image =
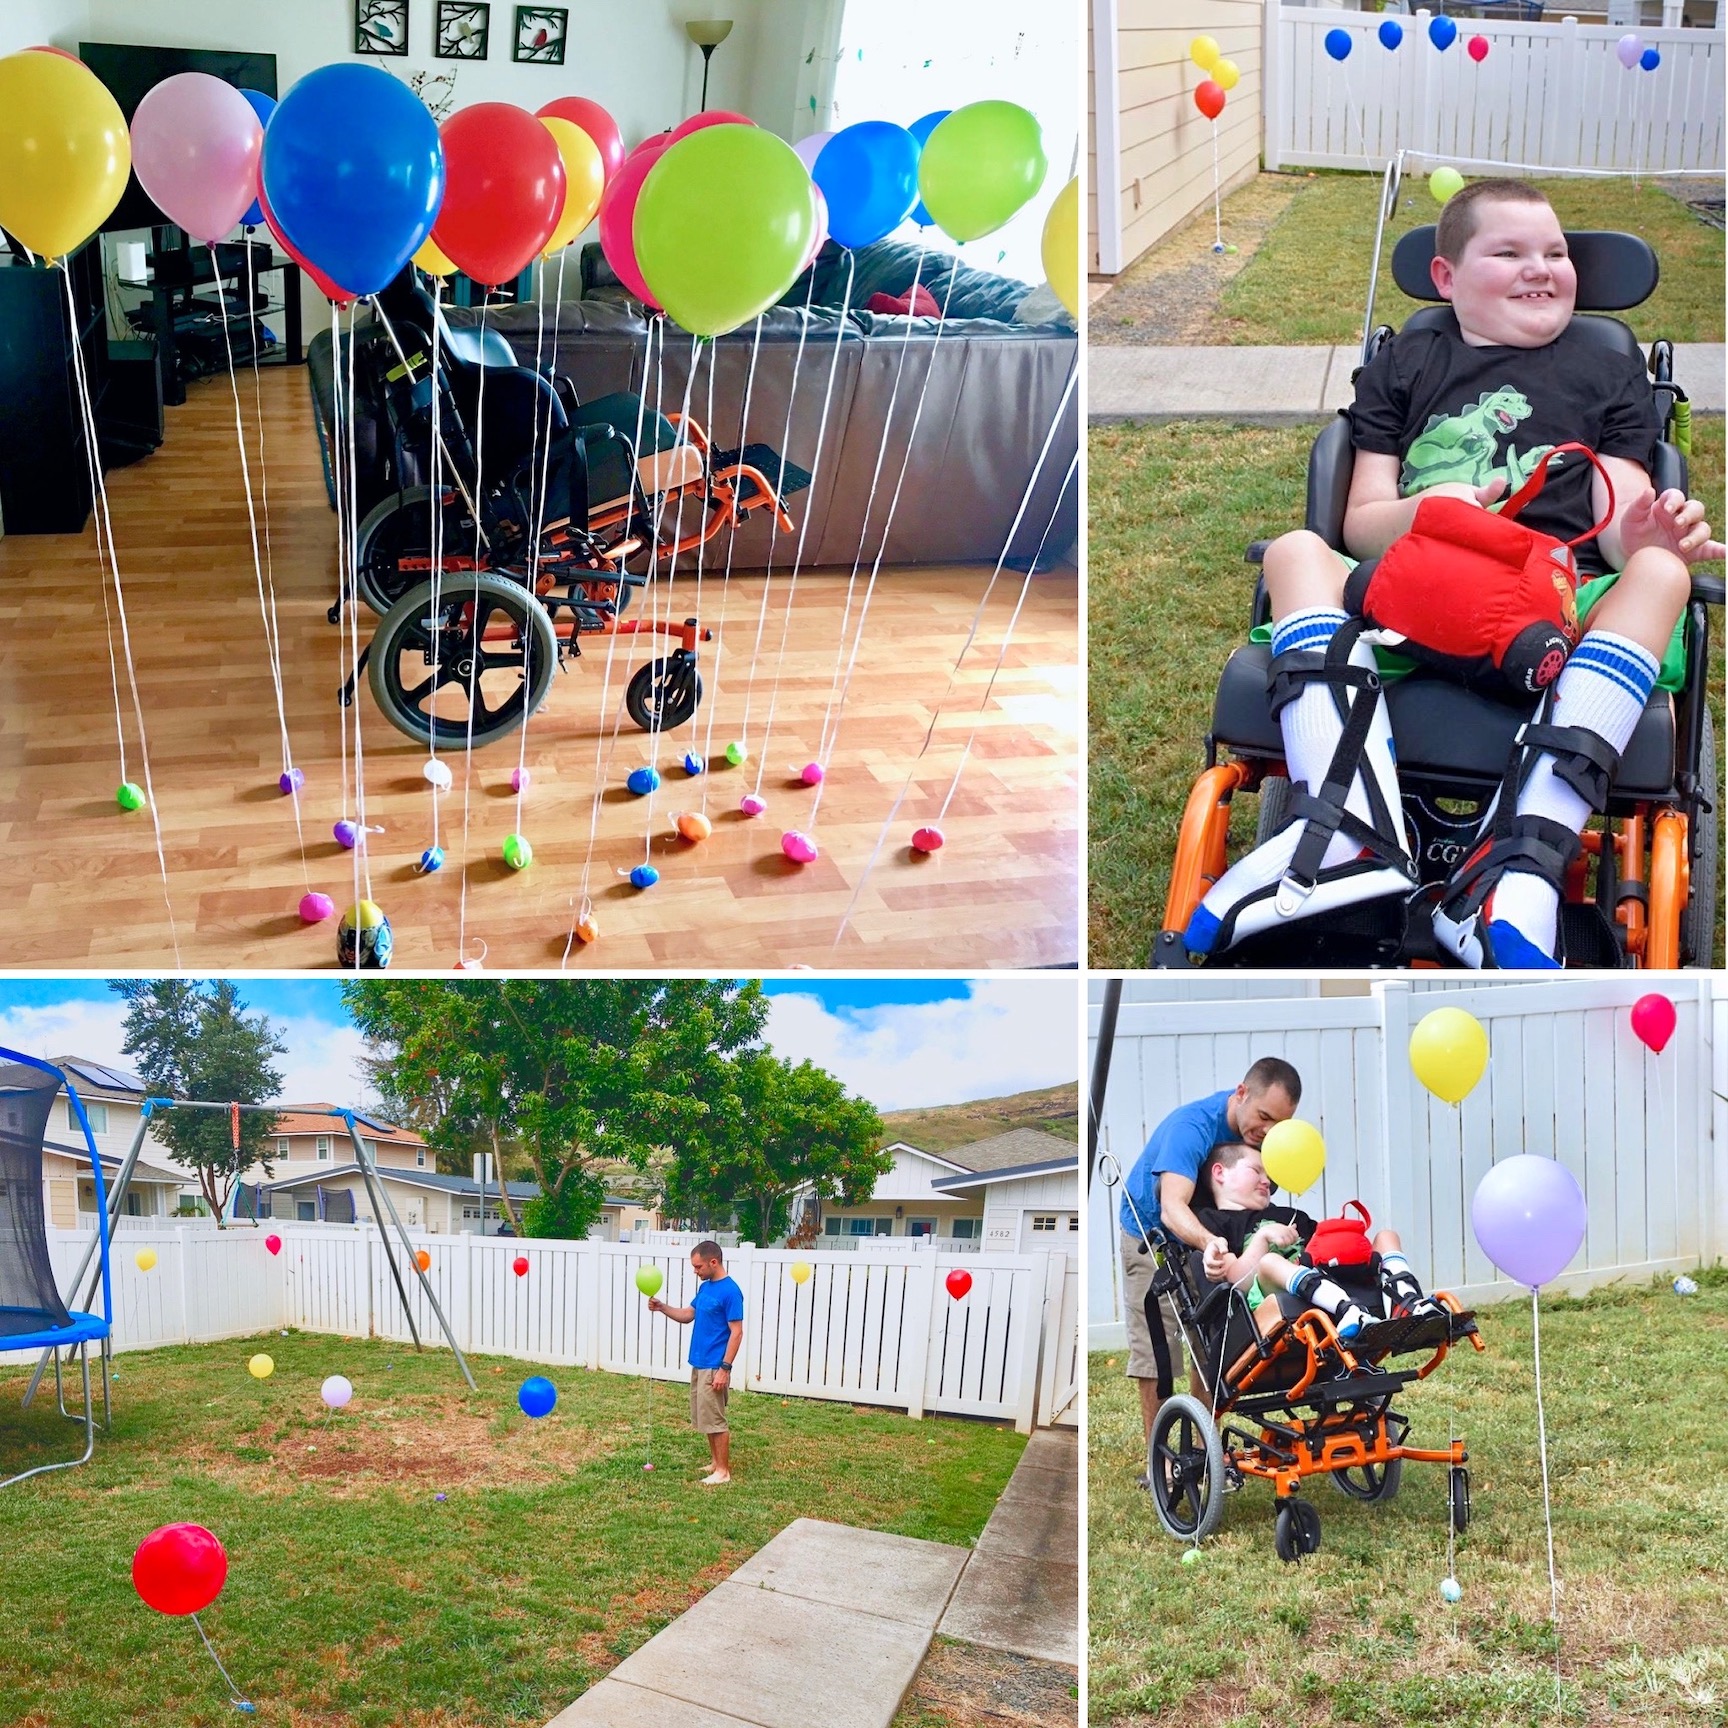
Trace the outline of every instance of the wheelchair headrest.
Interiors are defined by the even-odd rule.
[[[442,308],[427,291],[417,269],[409,263],[376,299],[388,317],[399,326],[405,322],[429,336],[436,322],[441,344],[456,367],[515,367],[518,363],[508,340],[498,331],[470,326],[452,327]]]
[[[1566,231],[1568,249],[1577,273],[1577,309],[1584,311],[1612,312],[1638,306],[1654,292],[1659,279],[1659,264],[1653,249],[1639,236],[1613,231]],[[1392,259],[1393,277],[1399,289],[1413,300],[1439,301],[1429,270],[1434,254],[1435,227],[1431,225],[1412,230],[1397,240]]]

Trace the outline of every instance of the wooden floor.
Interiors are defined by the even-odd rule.
[[[649,739],[626,719],[609,762],[588,879],[601,939],[569,954],[572,969],[972,968],[1076,963],[1080,947],[1078,584],[1071,570],[1035,580],[987,711],[977,709],[1021,580],[1005,571],[953,696],[841,940],[838,928],[924,735],[989,574],[988,566],[884,570],[871,607],[815,830],[822,856],[801,869],[781,856],[781,830],[805,826],[814,796],[794,775],[815,752],[833,676],[847,571],[800,576],[763,789],[769,811],[752,822],[737,811],[756,764],[688,779],[678,764],[710,735],[715,758],[742,729],[750,686],[752,747],[763,733],[787,588],[775,573],[761,663],[750,665],[763,581],[753,573],[705,582],[701,610],[722,640],[703,650],[704,702],[694,723],[660,739],[663,785],[652,806],[624,790],[626,773],[649,760]],[[182,965],[286,970],[335,966],[334,923],[304,927],[295,909],[309,886],[351,904],[356,863],[330,833],[343,814],[338,633],[324,617],[334,589],[334,518],[325,496],[302,369],[263,374],[271,535],[292,756],[304,771],[302,854],[290,801],[276,789],[281,749],[226,378],[195,384],[156,456],[107,477]],[[0,538],[0,967],[171,968],[176,954],[148,811],[121,815],[113,799],[120,772],[94,526],[81,536]],[[476,752],[439,806],[448,866],[430,877],[415,867],[432,834],[424,748],[395,730],[361,691],[372,886],[396,933],[396,969],[448,970],[458,962],[461,887],[467,879],[467,952],[493,970],[559,967],[589,851],[606,649],[590,650],[559,677],[527,733],[532,782],[522,821],[536,860],[520,874],[503,866],[499,847],[515,825],[516,736]],[[907,845],[915,826],[933,819],[973,727],[979,734],[945,822],[946,848],[921,859]],[[714,834],[694,847],[671,834],[676,810],[706,809]],[[638,892],[620,874],[643,860],[646,841],[662,881]],[[611,676],[614,711],[630,668],[621,639]],[[678,609],[695,600],[689,564],[677,576]],[[142,782],[128,697],[129,774]]]

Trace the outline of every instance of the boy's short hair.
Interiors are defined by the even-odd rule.
[[[1460,260],[1468,242],[1477,230],[1477,206],[1486,201],[1518,202],[1548,204],[1547,198],[1537,188],[1519,180],[1491,177],[1471,181],[1450,197],[1442,208],[1436,227],[1434,249],[1436,254],[1455,266]]]
[[[691,1252],[692,1259],[714,1260],[723,1263],[723,1252],[721,1246],[713,1239],[705,1239],[694,1246]]]
[[[1259,1095],[1274,1088],[1282,1090],[1290,1099],[1293,1105],[1299,1104],[1302,1090],[1300,1076],[1292,1064],[1278,1057],[1263,1057],[1254,1062],[1243,1078],[1242,1086],[1251,1095]]]
[[[1232,1168],[1254,1149],[1241,1142],[1229,1142],[1214,1146],[1208,1156],[1207,1161],[1208,1168],[1215,1164],[1226,1170]]]

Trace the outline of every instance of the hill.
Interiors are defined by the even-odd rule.
[[[1079,1141],[1078,1081],[1057,1086],[959,1104],[884,1113],[884,1144],[900,1139],[928,1151],[939,1152],[1019,1128],[1034,1128],[1069,1141]]]

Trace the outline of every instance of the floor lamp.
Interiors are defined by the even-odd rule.
[[[688,37],[702,52],[704,63],[702,94],[700,111],[705,111],[709,71],[713,52],[729,35],[733,27],[733,20],[694,20],[686,23],[685,28]]]

